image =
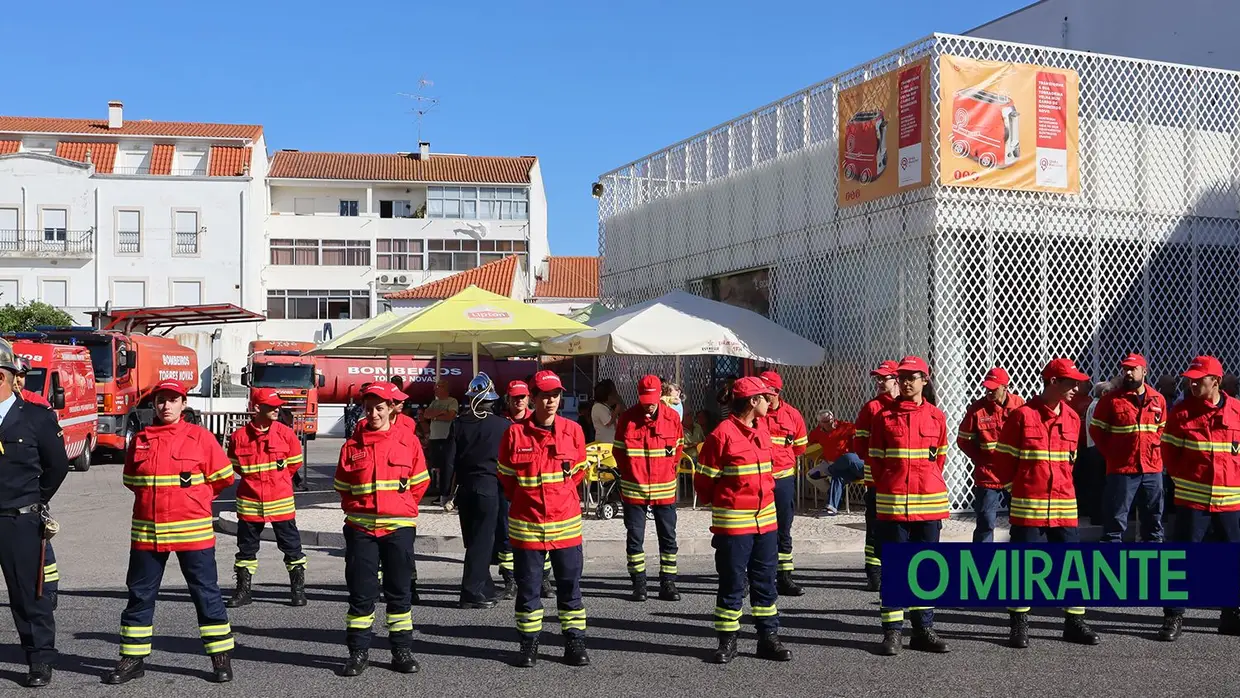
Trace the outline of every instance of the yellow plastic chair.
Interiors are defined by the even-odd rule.
[[[689,482],[688,486],[691,496],[692,504],[692,508],[696,510],[696,491],[693,486],[693,479],[696,469],[696,462],[693,456],[686,451],[682,455],[677,465],[676,471],[678,488],[683,480],[688,475]]]

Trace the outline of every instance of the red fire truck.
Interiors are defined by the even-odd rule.
[[[242,375],[242,382],[250,388],[252,397],[254,390],[261,388],[275,389],[293,415],[296,428],[310,441],[316,437],[318,429],[318,388],[324,387],[324,376],[316,370],[316,358],[302,355],[316,346],[313,342],[280,341],[275,340],[258,340],[250,343],[248,364]]]
[[[844,175],[846,179],[869,183],[882,175],[887,165],[887,123],[882,109],[856,112],[845,126],[845,136]]]
[[[953,99],[953,123],[951,137],[952,152],[957,156],[971,158],[984,168],[1005,168],[1015,163],[1020,157],[1019,126],[1019,115],[1010,96],[975,88],[966,88],[956,92]]]
[[[11,341],[14,353],[30,362],[30,369],[26,376],[25,389],[44,398],[56,412],[63,435],[66,451],[76,470],[83,472],[91,467],[91,452],[97,441],[98,416],[96,412],[96,392],[90,352],[82,346],[63,346],[44,343],[46,336],[41,333],[18,333],[4,336]]]

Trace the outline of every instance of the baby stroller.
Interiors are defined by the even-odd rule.
[[[599,519],[610,520],[621,513],[620,476],[617,465],[612,455],[612,444],[593,443],[586,446],[587,470],[587,484],[589,489],[598,493],[593,499],[596,504],[596,514]]]

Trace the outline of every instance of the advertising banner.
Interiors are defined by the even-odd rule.
[[[930,163],[927,151],[929,116],[929,62],[925,59],[899,67],[839,93],[837,114],[839,162],[838,205],[842,207],[868,202],[900,192],[926,186],[930,180]]]
[[[1076,71],[1030,65],[991,62],[948,56],[940,56],[940,181],[945,185],[1069,193],[1079,193],[1078,116],[1079,77]]]

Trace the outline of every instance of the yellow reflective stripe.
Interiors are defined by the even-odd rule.
[[[352,485],[336,480],[336,490],[347,492],[353,495],[371,494],[383,491],[392,491],[397,492],[406,491],[416,485],[431,479],[428,473],[424,471],[414,475],[402,484],[401,480],[378,480]]]
[[[1175,442],[1171,442],[1165,434],[1163,440],[1189,450],[1210,453],[1232,453],[1236,445],[1229,441],[1225,442],[1205,441],[1193,439],[1186,437],[1175,439]]]
[[[677,489],[677,480],[659,483],[637,483],[621,479],[620,483],[621,493],[634,497],[648,497],[654,499],[660,499],[675,496]]]
[[[200,626],[200,637],[204,638],[225,635],[231,633],[231,628],[229,623],[223,624]]]
[[[240,515],[263,516],[283,515],[295,512],[295,502],[294,497],[288,497],[280,500],[264,501],[238,497],[236,501],[236,513]]]
[[[772,503],[760,510],[752,509],[744,509],[740,510],[721,508],[712,508],[712,527],[728,529],[741,529],[753,527],[761,527],[777,522],[776,506]]]
[[[580,514],[569,519],[553,522],[532,522],[524,521],[510,517],[508,521],[510,538],[515,541],[530,542],[549,542],[573,539],[582,536],[582,526]]]
[[[153,626],[121,626],[120,634],[122,638],[129,639],[141,639],[153,637]]]
[[[212,526],[213,517],[158,523],[146,520],[132,519],[131,524],[134,529],[158,533],[169,532],[176,532]]]
[[[768,606],[751,606],[751,615],[756,618],[763,617],[773,617],[778,615],[777,607],[773,605]]]
[[[206,479],[207,482],[213,482],[233,478],[235,474],[233,466],[230,464],[210,475]]]
[[[948,495],[945,491],[940,493],[918,494],[902,494],[876,493],[876,509],[878,513],[893,515],[913,515],[947,513],[948,509]]]
[[[711,478],[717,478],[722,475],[722,471],[718,469],[700,462],[696,466],[696,473]]]
[[[734,632],[739,631],[739,623],[742,613],[741,609],[729,609],[716,606],[714,613],[714,626],[717,631],[722,632]]]
[[[676,445],[684,445],[678,444],[664,448],[654,449],[644,449],[625,446],[621,444],[614,447],[613,452],[622,452],[630,458],[636,457],[659,458],[674,456]]]
[[[391,530],[408,527],[416,527],[416,517],[393,517],[351,513],[346,515],[345,520],[361,528],[372,531]]]
[[[786,469],[773,473],[773,478],[777,480],[792,477],[796,474],[795,468],[790,467]]]
[[[583,460],[573,465],[573,466],[570,470],[570,475],[574,475],[588,468],[588,461]]]
[[[721,471],[724,476],[728,476],[737,477],[760,474],[771,472],[772,464],[770,461],[762,461],[754,464],[730,465],[725,465]]]
[[[503,463],[497,463],[497,472],[501,475],[516,477],[516,471],[511,467]]]
[[[1070,462],[1073,453],[1069,451],[1059,451],[1028,449],[1018,449],[1007,444],[1000,444],[997,450],[1002,453],[1016,457],[1022,460],[1030,460],[1052,462]]]
[[[1143,423],[1128,425],[1114,425],[1096,418],[1090,420],[1090,425],[1111,433],[1116,434],[1149,433],[1155,433],[1160,429],[1164,427],[1164,423],[1147,424]]]
[[[956,438],[968,441],[974,441],[978,440],[980,435],[979,432],[959,432]]]
[[[922,448],[893,448],[885,449],[869,448],[869,455],[870,459],[904,459],[908,460],[929,459],[947,454],[949,448],[945,445],[940,446],[929,446]]]
[[[1212,507],[1231,507],[1240,505],[1240,487],[1231,487],[1220,485],[1209,485],[1179,478],[1171,477],[1175,487],[1175,497],[1185,501]]]
[[[516,611],[515,616],[516,624],[520,633],[530,634],[531,633],[538,633],[542,630],[544,615],[544,609],[538,609],[526,612]]]
[[[147,487],[181,487],[181,475],[159,475],[153,476],[123,475],[123,482],[124,486]],[[189,481],[191,485],[202,485],[207,481],[200,471],[191,474]]]
[[[1030,519],[1077,519],[1077,505],[1075,499],[1056,499],[1044,498],[1033,499],[1012,497],[1008,516],[1015,518]]]
[[[856,429],[854,433],[856,437],[864,438],[868,438],[871,434],[870,430]]]
[[[534,488],[546,485],[561,484],[566,481],[566,474],[561,470],[557,471],[541,472],[531,476],[515,476],[518,486],[526,488]]]
[[[411,612],[403,612],[405,613],[388,614],[386,618],[386,622],[389,632],[395,632],[412,631],[413,627],[412,621]]]
[[[368,629],[372,626],[375,616],[373,613],[362,616],[346,615],[346,628],[352,630],[364,630]]]
[[[583,607],[582,609],[562,609],[558,611],[558,617],[562,630],[580,630],[584,631],[586,628],[586,612]]]

